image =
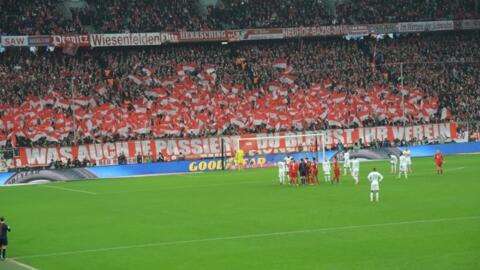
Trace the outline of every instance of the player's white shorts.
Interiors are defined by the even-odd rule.
[[[371,191],[379,191],[379,184],[377,183],[372,183],[371,186]]]
[[[286,172],[284,171],[279,171],[279,177],[285,176]]]
[[[395,162],[391,162],[391,166],[395,166],[396,168],[397,164],[396,162]]]
[[[401,164],[399,168],[400,172],[406,172],[407,170],[407,164]]]
[[[406,159],[407,165],[411,165],[411,158],[408,158]]]
[[[357,176],[359,175],[359,170],[357,169],[353,169],[352,171],[352,175]]]
[[[345,160],[344,163],[344,168],[350,168],[350,160]]]
[[[324,174],[326,175],[330,175],[330,170],[326,171],[328,170],[324,170]]]

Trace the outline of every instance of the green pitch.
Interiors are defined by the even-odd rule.
[[[445,175],[436,176],[432,158],[413,159],[414,173],[406,180],[399,180],[389,174],[389,161],[361,163],[361,185],[355,186],[351,177],[342,177],[340,185],[321,184],[314,187],[278,186],[276,168],[137,178],[114,180],[101,180],[0,188],[0,214],[5,216],[11,227],[9,256],[23,263],[42,270],[79,269],[125,270],[190,269],[263,269],[370,269],[480,269],[480,156],[476,155],[446,156]],[[366,175],[374,165],[386,177],[381,186],[380,203],[370,203]],[[0,262],[0,269],[6,269],[7,264]]]

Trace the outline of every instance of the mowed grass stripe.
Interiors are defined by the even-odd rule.
[[[189,244],[205,242],[246,239],[255,238],[259,238],[290,235],[297,234],[303,234],[321,232],[339,231],[343,230],[362,229],[391,226],[414,225],[425,223],[451,222],[455,221],[474,220],[480,219],[480,216],[468,216],[464,217],[455,217],[435,219],[403,221],[386,223],[341,226],[325,228],[316,228],[304,230],[287,231],[266,233],[251,234],[205,238],[201,239],[183,240],[136,245],[112,247],[92,249],[51,253],[20,256],[13,258],[17,260],[22,259],[33,258],[50,257],[72,255],[77,255],[87,253],[105,252],[118,250],[142,248],[156,247],[161,246],[174,245]]]

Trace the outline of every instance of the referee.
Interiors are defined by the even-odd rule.
[[[0,217],[0,249],[1,253],[0,256],[0,260],[4,261],[6,258],[6,251],[8,243],[7,233],[11,230],[9,226],[5,223],[5,219],[4,217]]]

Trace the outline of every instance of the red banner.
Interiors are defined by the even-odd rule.
[[[100,165],[114,164],[121,153],[125,154],[128,160],[134,160],[138,154],[145,156],[151,155],[155,159],[160,151],[168,159],[175,159],[182,154],[189,159],[195,159],[207,157],[221,157],[221,142],[224,138],[224,147],[227,151],[226,155],[230,157],[239,144],[249,154],[270,154],[297,151],[299,147],[308,147],[312,145],[312,136],[307,135],[315,132],[293,132],[291,133],[280,133],[276,135],[288,137],[271,138],[265,139],[266,134],[255,134],[227,137],[216,137],[192,139],[165,139],[95,144],[67,147],[20,148],[20,166],[33,166],[46,165],[52,160],[61,159],[65,162],[69,157],[72,161],[74,158],[94,160]],[[348,146],[361,139],[363,143],[368,143],[374,140],[404,140],[408,141],[414,138],[421,139],[435,140],[442,136],[453,140],[457,138],[456,124],[452,123],[427,124],[423,125],[403,127],[373,127],[350,129],[335,129],[323,131],[325,135],[325,143],[327,148],[340,142]],[[299,137],[294,135],[304,135]],[[239,143],[239,138],[243,139]]]
[[[90,45],[89,35],[88,34],[85,34],[81,35],[52,35],[51,38],[51,45],[57,47],[63,48],[64,47],[68,44],[72,43],[79,47],[89,47]]]

